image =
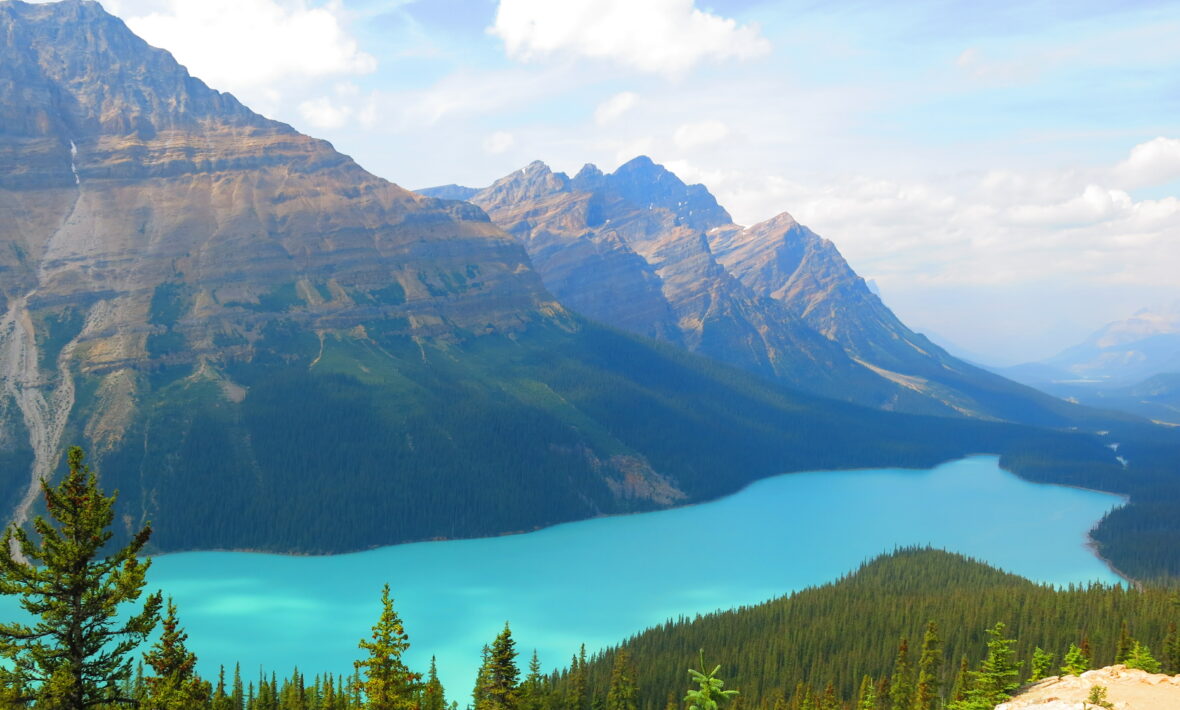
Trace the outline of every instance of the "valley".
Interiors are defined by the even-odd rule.
[[[1116,496],[1024,482],[999,468],[995,457],[971,457],[926,470],[879,469],[801,473],[765,479],[718,501],[664,511],[593,519],[520,535],[393,546],[362,553],[314,557],[215,552],[169,554],[154,558],[149,585],[175,597],[205,678],[239,661],[248,677],[260,666],[283,674],[293,668],[348,673],[359,636],[370,625],[381,584],[388,582],[413,643],[406,658],[418,669],[437,656],[440,678],[455,698],[472,686],[481,647],[509,620],[523,655],[536,649],[547,671],[564,665],[583,643],[592,655],[635,633],[668,620],[755,604],[841,577],[862,562],[900,547],[930,545],[956,551],[1041,583],[1060,585],[1120,582],[1086,546],[1086,531],[1120,501]],[[702,579],[692,571],[702,557],[719,561],[719,573]]]

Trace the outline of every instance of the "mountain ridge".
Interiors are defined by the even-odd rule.
[[[494,221],[522,242],[550,292],[573,309],[630,332],[662,339],[805,391],[888,410],[1006,420],[1049,426],[1067,426],[1091,416],[1080,408],[960,360],[904,325],[846,262],[834,244],[798,223],[786,212],[748,228],[736,225],[703,185],[688,185],[646,156],[638,156],[608,175],[589,163],[572,179],[537,160],[484,188],[426,188],[419,194],[460,196],[487,211]]]

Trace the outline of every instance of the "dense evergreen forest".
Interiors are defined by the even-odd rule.
[[[727,366],[583,321],[570,326],[574,332],[539,323],[511,338],[489,335],[442,345],[416,342],[386,322],[367,323],[364,337],[329,333],[322,340],[278,318],[252,346],[253,359],[226,363],[224,376],[245,390],[240,402],[225,398],[224,381],[177,365],[150,373],[143,415],[114,448],[96,446],[107,485],[123,490],[131,523],[156,522],[150,550],[245,549],[281,552],[332,553],[419,540],[497,535],[608,513],[630,512],[717,498],[764,477],[794,471],[875,467],[927,467],[971,453],[1000,453],[1006,467],[1030,479],[1129,493],[1133,504],[1103,523],[1097,537],[1114,565],[1137,579],[1180,573],[1180,520],[1166,512],[1170,501],[1180,501],[1180,478],[1166,464],[1180,459],[1180,432],[1113,420],[1108,436],[975,420],[888,413],[792,392]],[[650,470],[652,486],[668,495],[660,500],[618,493],[625,471]],[[81,422],[97,394],[79,384]],[[1108,445],[1117,441],[1130,464],[1124,469]]]
[[[663,710],[682,685],[684,663],[701,648],[723,663],[726,675],[741,692],[741,706],[748,708],[801,710],[805,697],[822,698],[829,685],[835,698],[850,705],[857,698],[866,674],[875,686],[887,687],[898,669],[899,645],[905,640],[914,683],[928,622],[936,624],[942,662],[934,678],[943,698],[949,700],[963,657],[974,669],[987,652],[988,629],[1002,621],[1027,679],[1037,647],[1054,655],[1053,675],[1063,663],[1071,643],[1088,650],[1094,668],[1125,660],[1130,638],[1155,651],[1167,672],[1180,673],[1180,644],[1175,629],[1180,620],[1180,595],[1174,588],[1094,585],[1061,589],[1040,585],[955,554],[929,549],[906,549],[878,558],[841,580],[757,605],[668,623],[646,631],[620,644],[635,662],[640,684],[640,710]],[[585,674],[590,696],[600,696],[607,690],[617,648],[588,659]],[[565,693],[577,678],[568,671],[553,676],[554,688]],[[725,574],[722,561],[716,574]]]
[[[426,672],[408,668],[401,658],[410,643],[386,585],[379,616],[369,635],[359,640],[355,671],[349,678],[299,672],[244,679],[238,667],[213,679],[199,678],[178,609],[159,592],[143,595],[149,561],[139,557],[153,531],[144,526],[121,549],[111,545],[115,498],[104,494],[76,448],[68,452],[69,473],[56,487],[43,486],[49,519],[37,518],[33,532],[10,526],[0,544],[0,593],[19,596],[32,621],[0,621],[0,705],[74,710],[136,706],[169,710],[452,710],[461,705],[482,710],[714,710],[726,703],[765,710],[988,710],[1028,680],[1119,662],[1153,672],[1180,673],[1180,593],[1176,587],[1100,585],[1060,589],[1037,584],[955,554],[929,549],[903,549],[867,563],[843,579],[754,606],[671,621],[588,658],[583,648],[565,669],[544,676],[535,653],[524,672],[509,625],[485,648],[474,689],[443,689],[432,664]],[[724,560],[703,560],[699,570],[686,570],[686,577],[724,575]],[[686,691],[686,670],[697,687]]]

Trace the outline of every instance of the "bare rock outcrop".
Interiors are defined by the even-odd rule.
[[[1067,675],[1048,678],[1026,688],[1010,701],[997,706],[995,710],[1101,710],[1105,707],[1115,710],[1180,710],[1180,675],[1154,674],[1120,665],[1085,672],[1078,676]],[[1108,707],[1088,701],[1094,688],[1103,688]]]

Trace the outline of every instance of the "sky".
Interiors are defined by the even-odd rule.
[[[107,0],[102,4],[152,44],[170,50],[192,73],[264,114],[331,142],[371,171],[410,189],[450,183],[482,187],[536,159],[571,174],[589,161],[608,171],[639,154],[647,154],[689,182],[704,183],[740,224],[754,224],[785,211],[835,243],[859,274],[876,282],[886,303],[908,324],[958,353],[995,365],[1044,359],[1109,322],[1180,299],[1180,2],[876,0]]]

